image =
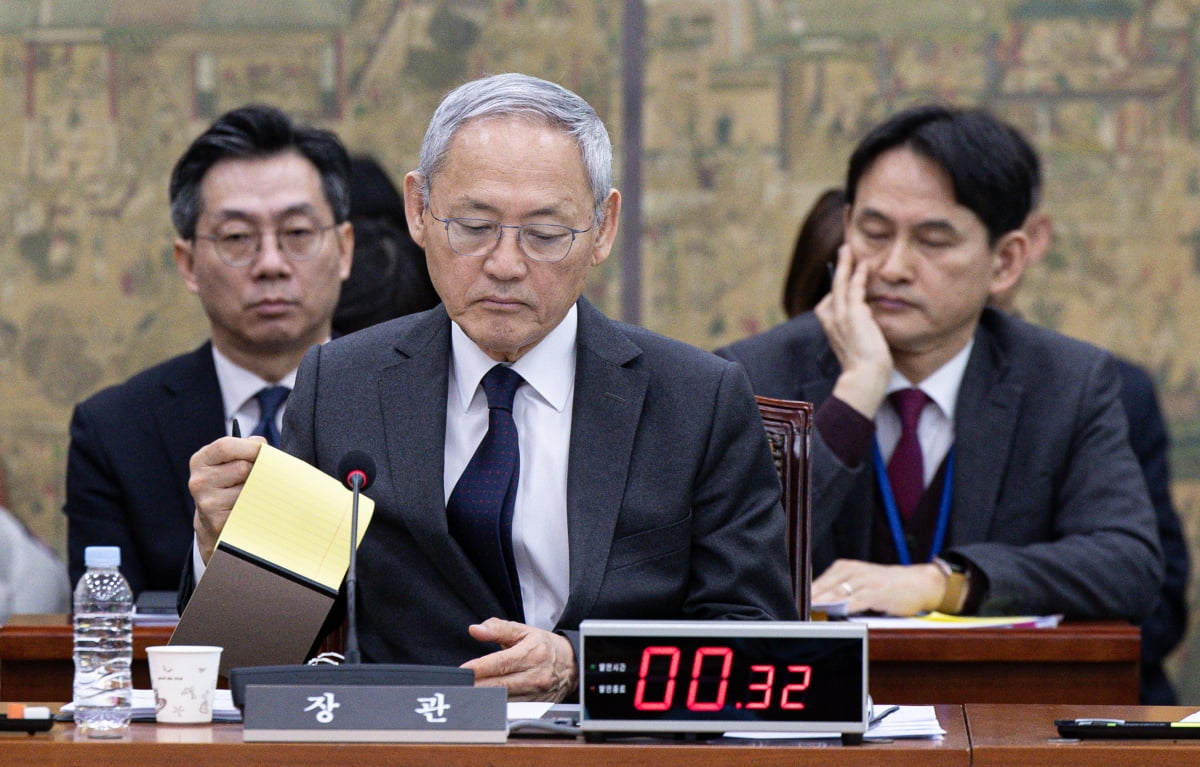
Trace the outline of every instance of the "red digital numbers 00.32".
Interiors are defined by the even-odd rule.
[[[633,704],[638,711],[669,711],[674,704],[682,650],[674,646],[650,646],[643,649]],[[693,655],[686,698],[686,708],[691,711],[721,711],[725,706],[734,654],[730,647],[699,647]],[[750,674],[762,677],[746,685],[747,698],[753,693],[755,699],[746,701],[746,709],[766,709],[771,706],[775,690],[776,667],[772,665],[750,665]],[[778,701],[779,709],[798,710],[805,708],[805,703],[792,699],[809,688],[811,677],[811,665],[787,665],[787,671],[795,681],[783,686]],[[657,673],[652,681],[664,680],[660,700],[646,699],[647,684],[655,658],[664,658],[667,666],[665,675]],[[702,675],[705,670],[719,679],[713,700],[698,700]]]

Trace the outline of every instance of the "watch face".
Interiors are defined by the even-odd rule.
[[[655,636],[586,636],[584,645],[583,714],[585,720],[648,722],[683,721],[724,722],[859,722],[863,720],[865,689],[865,643],[861,637]]]

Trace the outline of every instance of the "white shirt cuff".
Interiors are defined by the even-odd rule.
[[[197,539],[194,534],[193,539],[193,552],[192,550],[193,565],[194,585],[198,584],[206,569],[206,565],[203,560],[200,552]]]

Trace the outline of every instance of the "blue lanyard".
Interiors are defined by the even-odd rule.
[[[876,439],[873,445],[873,457],[875,470],[878,478],[889,527],[900,564],[912,565],[912,557],[905,539],[899,512],[878,442]],[[944,544],[951,504],[954,464],[954,450],[953,445],[947,454],[945,475],[936,528],[930,552],[930,562],[940,552]]]

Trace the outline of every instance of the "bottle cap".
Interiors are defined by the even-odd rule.
[[[121,551],[119,547],[113,546],[89,546],[85,548],[85,566],[89,568],[104,568],[119,567],[121,560]]]

